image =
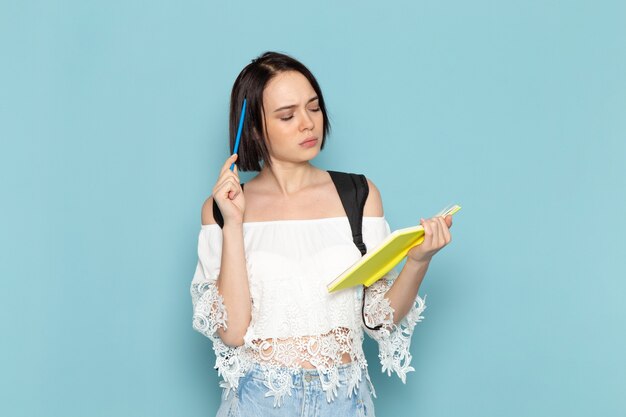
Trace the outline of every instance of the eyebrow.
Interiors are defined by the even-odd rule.
[[[289,105],[281,107],[273,111],[275,112],[273,113],[278,112],[284,110],[294,108],[298,105],[292,104],[294,105]],[[318,96],[314,96],[308,100],[306,104],[308,104],[316,100],[318,100]]]

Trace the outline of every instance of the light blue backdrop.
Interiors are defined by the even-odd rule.
[[[379,416],[626,416],[626,269],[624,237],[626,227],[626,5],[619,1],[461,1],[347,2],[72,1],[3,1],[0,5],[0,183],[1,329],[0,416],[210,416],[217,408],[219,393],[210,341],[192,330],[189,285],[195,268],[201,204],[210,193],[226,151],[228,93],[240,69],[263,50],[290,52],[313,69],[325,93],[334,129],[317,164],[324,168],[366,173],[380,188],[392,229],[413,224],[451,202],[464,205],[453,226],[453,243],[434,260],[421,292],[428,294],[428,308],[412,342],[413,366],[407,385],[381,374],[373,343],[366,344],[370,370],[379,395],[376,405]]]

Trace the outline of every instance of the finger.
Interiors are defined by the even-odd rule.
[[[443,223],[446,226],[444,227],[443,228],[444,237],[445,241],[445,244],[448,244],[451,240],[451,235],[449,229],[449,227],[447,223],[447,219],[445,219],[444,218]]]
[[[230,190],[233,185],[232,186],[232,181],[231,181],[227,178],[217,183],[213,191],[214,198],[218,200],[222,200],[224,195],[226,195]]]
[[[230,200],[235,200],[241,191],[240,188],[235,185],[233,188],[231,188],[227,195],[227,198]]]
[[[430,219],[433,225],[433,233],[434,237],[433,242],[433,247],[437,247],[439,246],[440,236],[440,230],[439,232],[440,225],[436,217]]]
[[[443,247],[446,243],[445,232],[446,229],[447,231],[447,226],[443,217],[440,216],[436,218],[439,226],[438,228],[439,240],[439,247]]]
[[[236,161],[238,156],[237,154],[234,154],[227,158],[220,172],[220,176],[221,175],[226,171],[230,171],[230,167],[232,164],[232,163]]]
[[[443,236],[441,228],[441,224],[439,218],[440,217],[436,217],[432,219],[434,227],[433,228],[435,236],[434,247],[438,249],[439,248],[443,246]]]
[[[233,173],[235,178],[236,178],[237,183],[241,183],[238,171],[238,167],[236,164],[234,167],[234,171],[231,173]]]
[[[439,230],[439,225],[436,219],[437,218],[432,218],[428,220],[431,225],[432,235],[433,235],[432,240],[432,247],[434,248],[438,247],[439,241],[439,233],[438,228]]]
[[[431,244],[433,248],[437,246],[438,245],[439,237],[439,230],[438,232],[439,225],[435,218],[430,218],[429,221],[431,228],[432,237]]]
[[[219,199],[225,198],[234,199],[230,197],[231,192],[235,192],[239,191],[240,187],[239,183],[238,183],[231,177],[227,178],[221,183],[216,187],[216,191],[215,195],[217,195]]]
[[[234,181],[238,183],[240,182],[238,176],[233,172],[229,170],[231,169],[227,169],[221,173],[216,182],[218,184],[223,182],[226,178],[230,178]]]
[[[432,239],[432,231],[431,226],[428,221],[422,218],[420,222],[422,225],[424,229],[424,240],[421,244],[428,248],[431,243]]]
[[[449,229],[452,226],[453,220],[452,216],[450,215],[449,215],[445,217],[446,224]]]
[[[234,182],[231,182],[232,186],[230,190],[228,191],[227,198],[231,200],[233,200],[238,196],[241,191],[241,189],[239,185],[236,181],[232,181]]]

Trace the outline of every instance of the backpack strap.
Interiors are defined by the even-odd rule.
[[[361,174],[354,174],[332,171],[328,171],[332,179],[337,190],[351,227],[353,240],[362,255],[366,255],[367,249],[363,241],[362,232],[362,222],[364,207],[369,193],[369,189],[366,177]]]
[[[224,225],[224,221],[223,216],[214,198],[213,201],[213,208],[212,206],[213,217],[216,222],[220,227],[222,229]],[[243,183],[239,184],[241,185],[242,191],[243,191],[244,184]]]
[[[362,222],[365,203],[369,194],[369,188],[366,177],[361,174],[355,174],[332,171],[328,171],[336,187],[345,210],[352,230],[353,241],[363,256],[368,251],[363,241],[362,232]],[[365,289],[363,289],[362,306],[362,320],[364,325],[371,330],[378,330],[382,328],[382,324],[372,327],[368,325],[364,317],[365,297]]]

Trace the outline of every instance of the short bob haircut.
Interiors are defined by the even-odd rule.
[[[275,52],[265,52],[245,67],[234,82],[231,94],[229,124],[230,150],[232,155],[234,149],[235,139],[244,98],[247,100],[246,114],[236,163],[240,171],[261,171],[261,160],[268,166],[271,165],[268,149],[266,144],[267,132],[264,128],[263,92],[268,82],[278,74],[289,71],[297,71],[307,78],[317,95],[320,109],[323,115],[323,134],[321,149],[323,149],[326,137],[330,130],[330,126],[322,93],[318,83],[313,75],[302,63],[287,55]]]

